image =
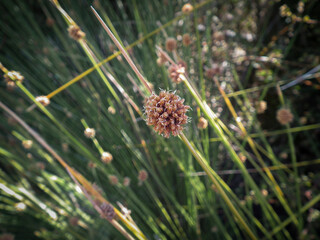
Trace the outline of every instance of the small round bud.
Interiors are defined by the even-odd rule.
[[[125,177],[123,181],[123,185],[126,187],[128,187],[130,185],[131,179],[129,177]]]
[[[86,128],[84,132],[85,136],[88,138],[94,138],[95,136],[95,130],[92,128]]]
[[[262,100],[262,101],[257,102],[256,105],[256,110],[258,114],[260,114],[264,113],[267,108],[267,102]]]
[[[146,170],[140,170],[138,176],[138,180],[141,182],[143,182],[147,180],[148,176],[148,174]]]
[[[109,182],[110,180],[111,185],[117,185],[119,182],[118,177],[114,175],[110,175],[109,178]]]
[[[185,74],[187,65],[186,64],[184,61],[181,60],[177,63],[179,64],[174,64],[170,66],[168,70],[169,72],[169,77],[176,83],[180,83],[182,80],[180,76],[180,74]]]
[[[88,164],[88,167],[92,169],[95,168],[96,168],[96,164],[94,162],[90,161]]]
[[[182,12],[186,14],[188,14],[192,12],[193,10],[193,6],[189,3],[185,4],[182,8]]]
[[[204,118],[202,116],[199,120],[198,124],[198,128],[201,129],[206,129],[208,125],[208,121]]]
[[[108,112],[114,115],[116,112],[115,108],[111,106],[108,107]]]
[[[79,27],[75,25],[71,25],[70,27],[69,25],[68,32],[70,37],[75,40],[80,40],[85,37],[86,34],[82,31],[81,31],[80,27]]]
[[[40,103],[45,107],[49,105],[50,103],[50,99],[46,96],[38,96],[37,98],[36,96],[36,101]]]
[[[14,87],[15,87],[15,82],[19,82],[22,83],[24,79],[24,78],[19,72],[15,71],[10,71],[5,74],[4,73],[4,78],[8,87],[11,89]]]
[[[277,111],[277,115],[276,117],[279,123],[283,125],[285,125],[293,121],[293,115],[289,109],[288,109],[282,108],[284,109],[280,109]]]
[[[33,141],[31,140],[25,140],[23,141],[22,142],[22,146],[26,149],[30,149],[32,147],[33,143]]]
[[[173,38],[168,38],[166,41],[166,49],[169,53],[170,52],[174,51],[177,47],[177,41]]]
[[[101,156],[101,159],[103,163],[108,164],[113,160],[113,157],[111,153],[107,152],[103,152]]]
[[[182,37],[182,44],[185,46],[189,46],[191,43],[191,39],[190,35],[186,33],[186,35],[185,33]]]
[[[52,27],[55,23],[55,20],[49,17],[46,19],[46,24],[48,27]]]

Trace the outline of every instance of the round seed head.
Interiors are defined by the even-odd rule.
[[[33,141],[31,140],[25,140],[21,142],[23,143],[22,144],[25,149],[30,149],[32,147],[33,143]]]
[[[193,6],[189,3],[185,4],[182,8],[182,12],[186,14],[188,14],[193,11]]]
[[[168,38],[166,41],[166,49],[169,53],[170,52],[174,51],[177,47],[177,41],[173,38]]]
[[[188,118],[186,113],[190,107],[183,104],[185,99],[182,99],[178,96],[171,92],[161,91],[159,95],[153,94],[145,100],[145,112],[147,115],[147,124],[153,126],[154,130],[158,133],[163,135],[164,137],[169,138],[171,133],[174,137],[178,135],[183,131],[183,125],[187,124]]]
[[[100,208],[104,217],[105,217],[110,221],[112,221],[116,215],[115,210],[114,212],[114,207],[110,204],[106,203],[102,203],[100,206]]]
[[[279,123],[283,125],[285,125],[293,121],[293,115],[289,109],[288,109],[282,108],[284,109],[280,109],[277,111],[277,115],[276,117]]]
[[[215,75],[220,73],[221,71],[220,67],[217,64],[213,64],[212,67],[206,70],[205,74],[207,78],[212,79]]]
[[[108,107],[108,112],[114,115],[116,112],[115,108],[111,106]]]
[[[109,180],[111,184],[112,185],[117,185],[119,181],[117,176],[113,175],[111,175],[109,176]]]
[[[103,163],[109,164],[113,159],[113,157],[111,153],[107,152],[103,152],[101,156],[101,159]]]
[[[129,177],[125,177],[123,181],[123,185],[126,187],[128,187],[130,185],[131,179]]]
[[[142,182],[146,181],[148,177],[148,174],[146,170],[140,170],[138,176],[139,181]]]
[[[96,164],[94,162],[90,161],[88,164],[88,167],[91,168],[96,168]]]
[[[49,105],[50,103],[50,99],[46,96],[38,96],[37,98],[36,96],[36,101],[40,103],[45,107]]]
[[[262,101],[257,102],[256,105],[256,109],[258,114],[260,114],[264,113],[267,108],[267,102],[262,100]]]
[[[84,133],[87,138],[91,138],[95,137],[95,130],[92,128],[86,128],[84,132]]]
[[[86,34],[80,29],[81,28],[75,25],[71,25],[70,27],[69,25],[68,32],[70,37],[75,40],[79,40],[85,37]]]
[[[191,43],[191,39],[190,35],[186,33],[186,35],[185,33],[182,37],[182,44],[185,46],[189,46]]]
[[[169,77],[176,83],[180,83],[182,80],[180,76],[180,74],[185,74],[187,65],[186,64],[184,61],[180,60],[178,63],[178,64],[171,65],[168,70],[169,72]]]
[[[200,129],[204,129],[207,128],[208,124],[208,122],[205,118],[201,117],[199,120],[198,124],[198,128]]]

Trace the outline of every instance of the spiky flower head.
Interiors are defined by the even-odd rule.
[[[147,180],[148,176],[148,175],[147,171],[143,169],[144,170],[140,170],[138,176],[139,181],[143,182]]]
[[[187,33],[183,35],[182,38],[182,44],[185,46],[189,46],[191,43],[191,38],[189,34]]]
[[[79,26],[74,25],[70,25],[72,26],[69,26],[68,31],[70,37],[75,40],[79,40],[85,37],[86,34],[81,30]]]
[[[129,177],[125,177],[123,180],[123,184],[126,188],[127,187],[130,185],[131,179]]]
[[[101,159],[103,163],[109,164],[113,159],[113,157],[111,153],[107,152],[103,152],[101,156]]]
[[[84,133],[87,138],[91,138],[95,137],[95,129],[91,128],[86,128],[84,132]]]
[[[178,135],[183,131],[183,125],[187,123],[188,119],[186,113],[190,107],[183,104],[185,99],[182,99],[173,92],[161,91],[159,95],[157,95],[154,93],[146,99],[145,104],[145,112],[147,115],[147,124],[154,126],[154,130],[158,133],[163,135],[164,137],[169,138],[171,133],[174,137]]]
[[[174,51],[177,47],[177,43],[176,39],[172,38],[168,38],[166,41],[166,49],[169,53],[170,52]]]
[[[106,203],[102,203],[100,206],[100,208],[104,217],[105,217],[110,221],[112,221],[116,215],[115,210],[114,212],[114,207],[110,204]]]
[[[50,99],[46,96],[38,96],[37,98],[36,96],[36,101],[40,103],[45,107],[49,105],[50,103]]]
[[[4,73],[4,78],[6,82],[8,87],[12,87],[11,88],[15,86],[15,82],[20,82],[21,84],[24,79],[24,75],[23,77],[19,72],[15,71],[8,71],[5,75]]]
[[[284,108],[277,110],[277,117],[276,117],[280,124],[285,125],[293,121],[293,115],[289,109]]]
[[[180,83],[182,80],[180,76],[180,74],[185,74],[187,66],[185,62],[181,60],[177,63],[179,64],[173,64],[169,67],[168,72],[169,70],[169,77],[176,83]]]
[[[109,177],[108,177],[111,184],[112,185],[117,185],[119,182],[118,177],[114,175],[109,175]]]

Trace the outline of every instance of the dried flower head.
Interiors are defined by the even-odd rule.
[[[192,12],[193,10],[193,6],[189,3],[185,4],[182,8],[182,12],[186,14],[188,14]]]
[[[87,138],[91,138],[95,137],[95,129],[91,128],[86,128],[84,132],[84,133]]]
[[[161,91],[159,95],[153,93],[150,97],[146,99],[145,106],[145,112],[147,115],[147,121],[146,119],[148,125],[153,125],[156,132],[163,135],[164,137],[169,138],[171,133],[174,137],[175,136],[179,135],[183,129],[183,125],[187,123],[188,119],[186,113],[190,107],[183,104],[185,99],[182,99],[174,93],[165,91]]]
[[[186,68],[187,66],[185,62],[181,60],[177,63],[179,64],[173,64],[169,67],[168,72],[169,70],[169,77],[176,83],[180,83],[182,80],[180,76],[180,74],[185,74],[187,69]]]
[[[111,106],[108,107],[108,112],[114,115],[116,112],[115,108]]]
[[[123,185],[126,187],[128,187],[130,185],[131,179],[129,177],[125,177],[123,181]]]
[[[138,178],[139,182],[143,182],[147,180],[148,176],[148,175],[147,171],[143,169],[144,170],[140,170],[138,176]]]
[[[262,100],[263,101],[258,101],[256,104],[256,109],[258,114],[260,114],[264,113],[267,108],[267,102]]]
[[[117,176],[113,175],[111,175],[109,176],[109,180],[111,184],[112,185],[117,185],[119,181]]]
[[[81,30],[79,26],[74,25],[70,25],[72,26],[69,26],[68,31],[70,37],[75,40],[79,40],[85,37],[86,34]]]
[[[221,69],[219,65],[217,64],[213,64],[212,67],[206,70],[205,74],[207,78],[211,79],[216,75],[221,73]]]
[[[36,101],[40,103],[45,107],[49,105],[50,103],[50,99],[46,96],[38,96],[37,98],[36,96]]]
[[[79,222],[79,219],[76,217],[71,217],[70,219],[69,217],[69,222],[71,226],[77,226]]]
[[[191,39],[190,35],[186,33],[186,35],[185,33],[182,37],[182,44],[185,46],[189,46],[191,43]]]
[[[8,87],[11,88],[13,88],[15,86],[15,82],[19,82],[21,83],[24,79],[24,78],[19,72],[15,71],[8,71],[5,75],[4,73],[4,78]]]
[[[157,54],[158,56],[157,63],[160,67],[161,66],[167,62],[168,60],[164,53],[159,51]]]
[[[113,157],[111,153],[107,152],[103,152],[101,156],[101,159],[103,163],[109,164],[113,159]]]
[[[31,140],[23,140],[22,142],[22,146],[26,149],[30,149],[32,147],[33,143],[33,141]]]
[[[0,240],[14,240],[15,236],[13,234],[7,233],[2,234],[0,236]]]
[[[201,117],[200,118],[198,123],[198,127],[199,129],[203,129],[207,128],[208,124],[208,122],[205,118]]]
[[[105,217],[110,221],[112,221],[116,215],[115,210],[114,212],[114,207],[110,204],[106,203],[102,203],[100,206],[100,208],[104,217]]]
[[[293,121],[293,115],[289,109],[282,108],[277,111],[277,115],[276,117],[279,123],[283,125],[287,124]]]
[[[91,168],[96,168],[96,164],[94,162],[90,161],[89,163],[88,161],[88,167]]]
[[[170,52],[174,51],[177,47],[177,41],[173,38],[168,38],[166,41],[166,49],[169,53]]]

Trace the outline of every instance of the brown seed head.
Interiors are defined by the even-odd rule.
[[[23,143],[22,144],[25,149],[30,149],[32,147],[33,143],[33,141],[31,140],[25,140],[21,142]]]
[[[142,182],[146,181],[148,177],[148,174],[146,170],[140,170],[138,176],[139,181]]]
[[[166,41],[166,49],[169,53],[170,52],[174,51],[177,47],[177,41],[173,38],[168,38]]]
[[[110,221],[112,221],[116,215],[115,210],[114,212],[114,207],[110,204],[106,203],[102,203],[100,206],[100,208],[104,217],[105,217]]]
[[[293,115],[289,109],[282,108],[284,109],[280,109],[277,111],[277,115],[276,117],[280,124],[285,125],[293,121]]]
[[[167,62],[168,61],[164,53],[160,52],[158,52],[157,56],[158,55],[157,63],[160,67],[161,66]]]
[[[87,138],[91,138],[95,137],[95,130],[92,128],[86,128],[84,132],[84,133]]]
[[[50,103],[50,99],[46,96],[38,96],[37,98],[36,96],[36,101],[40,103],[45,107],[49,105]]]
[[[79,40],[85,37],[86,34],[82,31],[81,31],[80,27],[79,27],[75,25],[71,25],[70,27],[69,25],[68,32],[70,37],[75,40]]]
[[[96,164],[94,162],[90,161],[88,164],[88,167],[91,168],[96,168]]]
[[[212,79],[215,75],[220,74],[221,70],[222,69],[218,66],[220,65],[214,64],[213,63],[212,67],[206,70],[205,74],[207,78]]]
[[[262,101],[257,102],[256,105],[256,109],[258,114],[260,114],[264,113],[267,108],[267,102],[262,100]]]
[[[103,163],[108,164],[113,160],[113,157],[111,153],[107,152],[103,152],[101,156],[101,159]]]
[[[198,128],[200,129],[204,129],[207,128],[208,124],[208,122],[205,118],[201,117],[199,120],[198,124]]]
[[[110,183],[113,185],[117,185],[119,181],[117,176],[113,175],[110,175],[109,178]]]
[[[108,112],[114,115],[116,112],[115,108],[111,106],[108,107]]]
[[[147,115],[147,124],[154,126],[154,130],[158,133],[163,135],[164,137],[169,138],[171,133],[174,137],[178,135],[183,131],[183,125],[187,123],[188,119],[186,113],[190,107],[183,104],[185,99],[182,99],[178,96],[172,93],[165,91],[161,91],[159,95],[153,93],[150,97],[146,99],[145,106],[145,112]]]
[[[180,76],[180,74],[185,74],[186,70],[187,70],[187,66],[185,62],[181,60],[177,63],[179,64],[174,64],[170,66],[168,70],[169,72],[169,77],[176,83],[180,83],[182,80]]]
[[[15,71],[10,71],[5,74],[4,73],[4,78],[7,84],[7,85],[9,88],[13,88],[15,86],[15,82],[19,82],[22,83],[24,79],[24,78],[19,72]]]
[[[123,181],[123,185],[126,187],[128,187],[130,185],[131,179],[129,177],[125,177]]]
[[[182,40],[182,44],[185,46],[189,46],[191,43],[191,39],[190,35],[186,33],[186,34],[183,35]]]
[[[193,11],[193,6],[189,3],[185,4],[182,8],[182,12],[186,14],[188,14]]]

